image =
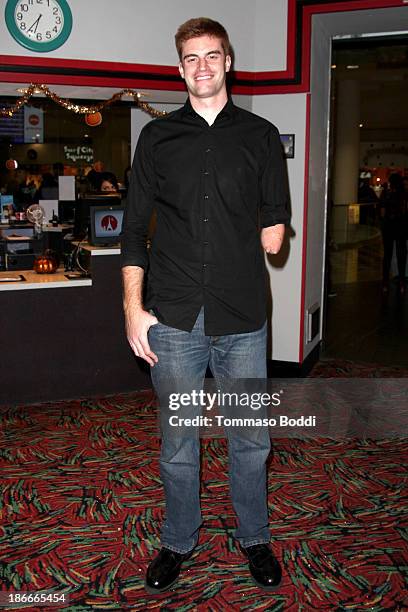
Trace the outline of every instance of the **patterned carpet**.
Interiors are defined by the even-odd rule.
[[[163,515],[163,496],[158,473],[158,443],[155,400],[151,390],[120,396],[32,405],[2,410],[1,457],[2,469],[0,563],[1,592],[52,590],[69,594],[69,603],[39,608],[31,604],[29,610],[128,610],[227,611],[266,610],[276,612],[369,610],[373,612],[407,610],[407,542],[406,465],[408,446],[407,439],[374,441],[275,439],[269,470],[269,499],[273,547],[285,570],[282,586],[276,594],[266,594],[252,584],[244,559],[232,540],[234,518],[227,487],[227,451],[224,438],[203,440],[202,507],[204,522],[197,551],[185,565],[177,587],[158,597],[147,596],[142,585],[147,563],[158,548],[158,534]],[[314,374],[323,375],[323,367]]]

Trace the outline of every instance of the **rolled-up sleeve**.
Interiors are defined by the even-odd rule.
[[[148,265],[147,242],[147,232],[153,209],[154,201],[154,189],[152,153],[150,142],[150,129],[148,124],[141,132],[137,145],[132,166],[130,181],[124,215],[121,237],[121,266],[139,266],[146,270]]]
[[[267,227],[278,224],[289,224],[290,220],[290,214],[289,193],[287,171],[278,129],[271,125],[268,137],[268,148],[269,152],[262,176],[261,190],[260,217],[261,227]]]

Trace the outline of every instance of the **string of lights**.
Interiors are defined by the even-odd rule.
[[[132,97],[136,106],[154,118],[165,116],[168,113],[156,109],[146,102],[140,100],[140,93],[131,89],[124,89],[114,94],[111,98],[104,100],[92,105],[80,105],[69,99],[60,97],[59,95],[49,89],[46,84],[31,83],[25,90],[22,96],[16,100],[15,104],[8,108],[4,107],[0,108],[0,117],[12,117],[20,108],[26,104],[35,93],[41,92],[57,104],[68,110],[77,114],[90,115],[98,112],[125,97]]]

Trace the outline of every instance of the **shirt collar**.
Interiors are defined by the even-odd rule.
[[[223,117],[231,117],[234,115],[236,107],[232,101],[230,95],[227,102],[217,116],[217,119]],[[192,106],[189,98],[188,97],[185,103],[181,110],[184,117],[185,115],[195,116],[198,115]]]

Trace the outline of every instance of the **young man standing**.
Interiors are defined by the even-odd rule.
[[[201,389],[208,364],[216,379],[266,379],[266,275],[263,251],[276,254],[281,247],[285,225],[289,222],[287,182],[278,130],[267,121],[234,105],[226,91],[226,74],[231,68],[230,46],[227,33],[221,24],[206,18],[197,18],[180,25],[175,38],[180,60],[179,69],[188,89],[188,100],[182,108],[150,123],[142,130],[135,153],[123,232],[122,252],[123,256],[124,307],[128,340],[135,354],[150,364],[153,384],[160,400],[164,397],[167,381],[188,380],[192,389]],[[162,528],[161,551],[148,568],[145,587],[151,593],[163,593],[177,581],[183,561],[189,557],[197,542],[201,519],[199,495],[199,436],[169,435],[165,427],[162,433],[160,467],[166,502],[166,519]],[[264,428],[254,439],[229,432],[229,473],[231,497],[239,521],[235,537],[249,561],[249,569],[256,584],[266,590],[276,589],[281,581],[281,568],[269,545],[265,462],[271,449],[268,429]],[[150,255],[146,297],[142,300],[143,279],[148,263],[146,236],[153,207],[157,215],[157,224]]]

